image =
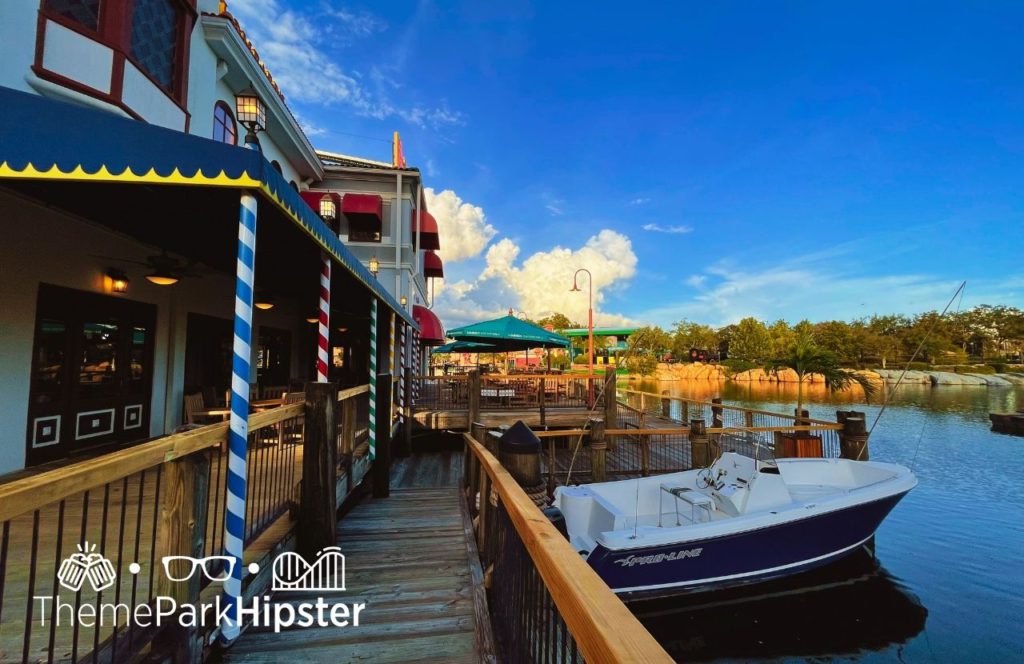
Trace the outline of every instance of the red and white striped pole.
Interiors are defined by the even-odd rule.
[[[322,260],[320,280],[318,339],[317,363],[317,382],[328,382],[329,343],[330,295],[331,281],[331,260],[326,254],[322,254]]]

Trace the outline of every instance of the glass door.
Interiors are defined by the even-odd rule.
[[[33,465],[106,444],[142,439],[149,435],[149,404],[152,382],[153,336],[156,306],[43,284],[40,288],[34,349],[27,438],[27,464]]]

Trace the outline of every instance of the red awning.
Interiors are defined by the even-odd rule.
[[[426,251],[424,255],[424,276],[427,278],[443,278],[443,263],[441,258],[433,251]]]
[[[422,344],[428,346],[442,345],[445,341],[445,334],[443,326],[437,316],[429,309],[420,305],[413,305],[413,317],[416,322],[421,328],[420,339]]]
[[[348,193],[344,195],[342,206],[342,211],[346,216],[359,215],[368,215],[376,217],[379,223],[383,216],[383,204],[381,196],[372,194],[356,194]]]
[[[422,227],[420,230],[420,242],[419,249],[436,250],[440,248],[439,240],[438,227],[436,220],[424,207],[420,211],[412,210],[412,226],[413,240],[415,243],[415,235],[417,231],[417,218],[421,218]]]
[[[335,206],[335,218],[328,222],[335,231],[337,231],[338,216],[340,213],[342,199],[340,195],[334,192],[310,191],[303,191],[299,193],[301,197],[317,215],[320,215],[320,207],[322,199],[326,197],[333,201]]]

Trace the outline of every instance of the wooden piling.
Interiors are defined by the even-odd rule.
[[[413,424],[411,390],[413,373],[411,367],[406,367],[402,370],[404,379],[403,383],[404,391],[401,402],[403,404],[402,419],[403,424],[401,434],[401,443],[399,456],[405,457],[412,454],[412,430]]]
[[[594,482],[603,482],[607,480],[606,463],[606,458],[607,444],[605,436],[605,421],[598,419],[590,419],[589,426],[591,434],[590,440],[592,473],[592,478]]]
[[[711,400],[713,404],[718,404],[712,406],[712,428],[723,428],[723,408],[721,407],[722,401],[722,397],[715,397]]]
[[[693,468],[705,468],[709,466],[711,462],[710,458],[709,441],[704,420],[702,419],[692,419],[690,422],[690,431],[689,436],[691,447],[691,463]]]
[[[378,498],[385,498],[390,496],[391,435],[391,429],[392,423],[390,417],[381,415],[391,412],[390,397],[392,393],[392,376],[388,374],[378,374],[377,387],[378,402],[376,410],[378,417],[376,423],[376,457],[373,463],[372,473],[373,485],[373,497]]]
[[[305,417],[302,462],[302,479],[300,490],[299,526],[297,530],[297,552],[307,560],[315,560],[318,552],[324,548],[334,545],[337,519],[336,479],[337,457],[335,410],[337,403],[337,386],[332,383],[315,382],[305,384]],[[383,446],[378,441],[377,454],[379,460]],[[384,428],[391,426],[389,421]]]
[[[837,422],[843,425],[843,429],[839,433],[841,458],[862,461],[869,461],[869,451],[868,444],[869,434],[866,427],[866,418],[865,413],[857,411],[836,411]]]
[[[615,371],[606,369],[604,389],[604,422],[607,427],[614,428],[617,423],[617,404],[616,375]]]
[[[468,371],[467,390],[468,425],[480,421],[481,382],[479,370],[475,368]],[[484,440],[478,439],[481,444],[485,444]]]
[[[537,397],[539,408],[540,427],[546,427],[546,417],[545,394],[545,380],[543,377],[538,380],[538,392]]]
[[[357,404],[355,398],[348,398],[341,402],[340,412],[341,422],[341,446],[338,453],[343,457],[343,464],[346,475],[346,485],[344,495],[348,494],[353,488],[352,465],[352,456],[355,437],[357,414]]]

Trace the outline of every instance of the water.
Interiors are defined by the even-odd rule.
[[[876,560],[866,554],[812,573],[769,584],[634,605],[633,610],[675,659],[691,661],[779,661],[1024,662],[1024,439],[990,432],[988,412],[1024,409],[1024,388],[934,387],[912,385],[899,388],[870,439],[870,458],[912,466],[920,482],[886,519],[876,536]],[[796,397],[795,387],[683,381],[630,385],[639,389],[704,399],[721,395],[726,403],[793,413]],[[831,394],[819,389],[804,396],[812,417],[835,421],[835,409],[864,410],[870,427],[880,406],[863,404],[863,395]]]

